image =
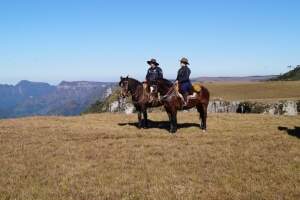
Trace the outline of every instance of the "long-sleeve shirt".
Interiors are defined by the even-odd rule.
[[[159,67],[152,68],[150,67],[147,72],[146,78],[147,82],[149,82],[151,84],[155,83],[158,80],[163,78],[163,72],[161,68]]]
[[[191,71],[186,65],[185,67],[181,67],[178,71],[177,79],[176,79],[179,83],[183,83],[188,82],[190,81],[189,76],[190,78]]]

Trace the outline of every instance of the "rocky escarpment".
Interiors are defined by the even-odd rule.
[[[270,103],[263,102],[249,101],[230,101],[218,100],[214,100],[210,102],[208,109],[209,112],[213,112],[217,113],[224,112],[245,113],[271,114],[272,115],[297,115],[300,111],[300,100],[297,101],[293,100],[284,100],[276,102]]]
[[[208,108],[208,112],[213,113],[257,113],[261,114],[282,115],[297,115],[300,111],[300,100],[286,100],[270,103],[265,102],[249,101],[228,101],[221,99],[214,99],[210,101]],[[123,99],[118,96],[118,92],[115,91],[107,98],[102,102],[97,102],[89,108],[88,112],[123,112],[129,114],[135,112],[134,107],[129,100]],[[191,109],[191,111],[195,111],[195,109]]]

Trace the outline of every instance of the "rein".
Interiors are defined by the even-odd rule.
[[[164,96],[164,98],[168,97],[169,96],[174,96],[172,95],[177,96],[177,92],[178,93],[176,89],[177,85],[178,84],[173,84],[172,86]]]

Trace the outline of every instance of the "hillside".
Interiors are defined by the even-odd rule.
[[[298,64],[298,66],[291,70],[277,77],[271,79],[271,80],[284,81],[293,81],[300,80],[300,67]]]
[[[82,113],[82,114],[93,113],[97,113],[108,112],[111,108],[112,104],[117,101],[119,103],[118,101],[120,100],[120,91],[117,87],[116,89],[114,89],[110,95],[105,98],[101,100],[97,100],[97,101],[93,103],[85,109]]]
[[[102,99],[107,96],[115,85],[114,83],[91,82],[83,81],[69,82],[63,81],[57,86],[53,86],[46,83],[39,83],[27,81],[21,81],[15,85],[0,85],[0,93],[1,97],[0,102],[0,118],[6,118],[27,116],[36,115],[78,115],[90,105],[97,100]]]
[[[148,116],[153,120],[151,124],[153,128],[142,130],[136,129],[136,115],[106,114],[85,115],[78,117],[38,117],[8,120],[0,120],[0,199],[156,199],[295,199],[299,199],[300,191],[299,185],[300,179],[300,153],[299,132],[300,116],[295,117],[256,115],[221,114],[209,115],[208,122],[208,132],[204,135],[198,128],[198,116],[194,113],[179,113],[180,129],[176,135],[171,135],[165,130],[167,117],[165,113],[152,113]]]

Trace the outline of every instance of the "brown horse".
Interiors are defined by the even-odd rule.
[[[141,128],[146,128],[148,127],[148,123],[147,108],[152,107],[158,107],[164,105],[159,101],[150,101],[151,96],[149,92],[144,88],[143,83],[140,82],[134,79],[127,76],[128,77],[121,77],[120,80],[119,85],[121,88],[121,96],[124,98],[129,96],[129,93],[132,97],[132,102],[135,107],[135,108],[138,113],[138,127]],[[161,87],[159,91],[161,95],[166,95],[172,84],[171,82],[165,79],[161,79],[160,82],[162,86]]]
[[[175,84],[171,87],[170,87],[167,93],[161,100],[169,117],[170,125],[170,132],[174,134],[177,130],[177,111],[179,110],[183,110],[190,109],[194,107],[196,107],[198,112],[199,112],[200,118],[200,127],[204,132],[206,131],[207,109],[209,101],[209,97],[210,95],[208,89],[201,85],[199,90],[197,92],[193,90],[193,91],[190,92],[194,94],[193,95],[191,99],[190,97],[188,103],[185,107],[183,104],[182,98],[180,95],[178,91],[178,86],[179,85]],[[158,88],[160,88],[164,87],[164,83],[159,81]]]

